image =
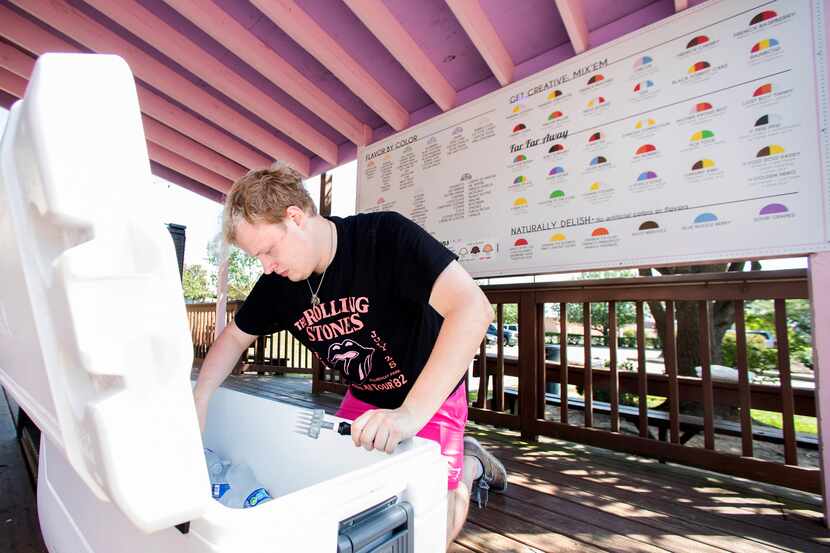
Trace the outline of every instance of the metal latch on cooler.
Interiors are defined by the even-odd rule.
[[[412,553],[414,549],[414,512],[412,506],[406,502],[397,502],[397,498],[391,498],[340,523],[337,553],[383,553],[387,552],[404,553]]]

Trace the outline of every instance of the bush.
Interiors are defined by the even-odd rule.
[[[777,348],[766,348],[763,336],[757,335],[749,335],[747,338],[747,358],[749,371],[757,372],[769,369],[773,369],[777,367]],[[733,367],[737,367],[737,359],[736,355],[737,349],[735,334],[730,333],[725,335],[722,344],[722,361],[725,366]]]

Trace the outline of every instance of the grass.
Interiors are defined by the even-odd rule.
[[[780,429],[783,427],[783,417],[781,413],[756,409],[751,409],[751,416],[754,422]],[[806,434],[817,435],[817,419],[813,417],[799,415],[795,415],[795,428],[796,432]],[[647,397],[648,408],[652,409],[664,402],[666,397],[649,395]],[[472,390],[469,394],[470,401],[473,402],[477,401],[478,390]],[[633,396],[634,405],[638,404],[639,397]],[[570,395],[578,396],[573,390]]]
[[[751,418],[755,422],[779,429],[783,428],[783,417],[781,413],[755,409],[751,409]],[[814,417],[795,415],[795,428],[796,432],[815,435],[817,434],[817,419]]]

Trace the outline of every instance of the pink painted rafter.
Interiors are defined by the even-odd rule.
[[[256,124],[163,64],[64,2],[57,0],[46,2],[35,0],[13,0],[14,4],[38,19],[96,52],[118,54],[126,60],[135,76],[194,110],[207,119],[268,154],[289,164],[306,176],[309,171],[309,158],[262,127]]]
[[[273,161],[166,100],[139,82],[136,87],[142,112],[170,127],[175,128],[194,140],[249,169],[267,167]],[[74,53],[83,51],[0,4],[0,34],[24,49],[36,55],[47,52],[65,52]],[[34,60],[13,47],[5,44],[9,50],[4,49],[9,60],[9,69],[28,80]],[[28,63],[21,55],[29,59]]]
[[[0,90],[18,98],[22,98],[27,85],[27,81],[14,73],[4,68],[0,67]]]
[[[284,59],[250,32],[211,0],[196,3],[189,0],[163,0],[169,5],[237,56],[357,145],[366,145],[371,138],[371,128],[342,107]]]
[[[381,0],[344,0],[345,3],[370,31],[375,36],[443,111],[451,109],[455,104],[456,92],[419,46]]]
[[[250,0],[253,4],[304,49],[314,57],[383,119],[395,130],[401,130],[409,126],[409,113],[354,59],[309,16],[292,0]]]
[[[479,0],[446,0],[447,4],[502,86],[506,85],[513,81],[514,64],[501,39],[480,4]]]
[[[147,140],[155,143],[190,160],[206,169],[232,180],[236,180],[246,173],[247,169],[235,163],[181,134],[175,130],[143,114],[142,120]]]
[[[213,171],[198,163],[211,154],[206,148],[180,135],[178,139],[172,141],[169,134],[159,128],[160,124],[143,115],[143,120],[147,141],[148,157],[152,160],[181,174],[191,178],[220,192],[227,193],[233,181]],[[3,67],[0,67],[0,90],[21,99],[24,95],[28,81],[29,80]],[[176,149],[176,151],[169,150],[161,144],[168,144]],[[22,65],[17,67],[18,70],[25,71]],[[220,157],[213,152],[213,156]],[[219,168],[215,163],[214,168]]]
[[[150,158],[160,164],[223,193],[227,193],[232,185],[232,181],[201,166],[194,162],[151,141],[147,141],[148,154]]]
[[[188,38],[134,0],[122,0],[116,3],[109,0],[88,0],[87,3],[201,79],[215,89],[230,98],[291,138],[331,163],[337,163],[337,145],[299,117],[274,100],[267,94],[202,49]]]
[[[575,53],[579,54],[587,50],[589,46],[589,34],[586,20],[583,11],[582,0],[555,0],[555,2],[567,32]]]

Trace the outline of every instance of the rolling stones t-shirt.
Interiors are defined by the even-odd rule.
[[[262,275],[235,316],[235,322],[242,331],[252,335],[261,335],[287,330],[309,348],[324,365],[342,372],[356,398],[381,408],[395,408],[400,406],[429,358],[444,319],[428,303],[436,278],[457,257],[415,223],[394,212],[380,212],[341,218],[329,218],[337,227],[337,250],[319,290],[320,305],[312,307],[310,290],[306,281],[294,282],[275,274]],[[313,274],[308,278],[312,289],[317,290],[321,275]]]

